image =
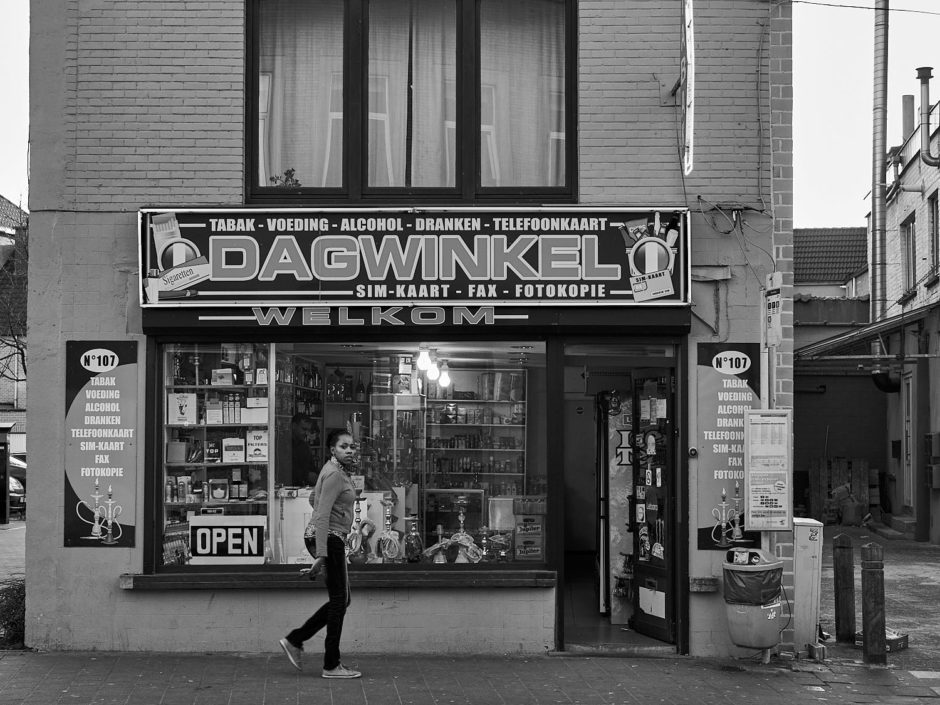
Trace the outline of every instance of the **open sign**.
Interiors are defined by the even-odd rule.
[[[262,564],[264,560],[264,539],[266,516],[199,515],[190,519],[190,540],[191,564],[197,565],[224,564]]]

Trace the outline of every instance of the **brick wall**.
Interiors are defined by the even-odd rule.
[[[72,1],[66,7],[64,138],[62,148],[67,154],[60,204],[80,210],[133,211],[143,205],[170,203],[176,205],[241,204],[243,197],[244,139],[245,3],[241,0]],[[44,191],[34,172],[32,184]]]

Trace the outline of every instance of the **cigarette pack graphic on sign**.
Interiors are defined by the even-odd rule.
[[[151,219],[153,246],[156,253],[156,260],[150,262],[145,289],[147,302],[193,297],[199,293],[189,287],[210,278],[210,268],[208,260],[200,254],[198,247],[190,241],[183,238],[175,213],[154,215]]]

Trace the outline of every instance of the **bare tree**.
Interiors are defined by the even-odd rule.
[[[19,223],[14,225],[12,236],[0,231],[0,377],[17,382],[25,382],[27,370],[27,287],[28,253],[28,216],[17,208]]]

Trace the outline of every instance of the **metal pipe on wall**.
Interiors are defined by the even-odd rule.
[[[885,263],[886,211],[886,117],[888,78],[888,24],[889,0],[875,0],[874,35],[873,135],[871,236],[872,250],[871,275],[871,319],[874,323],[884,317],[886,300]]]

